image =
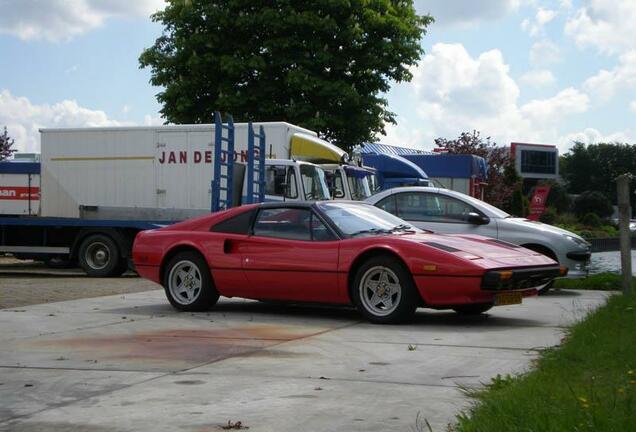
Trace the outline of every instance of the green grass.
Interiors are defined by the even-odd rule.
[[[589,317],[572,328],[569,335],[560,347],[544,351],[531,372],[517,377],[497,377],[485,389],[469,393],[478,402],[471,411],[459,417],[455,430],[463,432],[489,432],[504,431],[508,432],[617,431],[636,431],[636,295],[627,296],[615,295],[609,300],[607,305],[592,313]]]
[[[579,279],[557,279],[554,284],[554,288],[570,289],[599,290],[609,291],[614,290],[621,291],[621,274],[606,272],[588,276],[587,278]],[[636,278],[632,279],[633,286],[636,292]]]

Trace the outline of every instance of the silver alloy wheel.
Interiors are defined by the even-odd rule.
[[[200,294],[202,287],[202,278],[199,268],[192,262],[188,260],[182,260],[175,264],[170,271],[168,278],[168,288],[174,300],[181,305],[189,305],[196,301]]]
[[[110,249],[105,243],[101,242],[92,242],[87,246],[85,253],[85,261],[92,269],[96,270],[100,270],[104,268],[109,264],[111,253]]]
[[[402,289],[398,277],[390,268],[382,266],[375,266],[365,272],[358,287],[361,301],[366,310],[377,316],[386,316],[392,313],[397,307],[400,301],[402,293]]]

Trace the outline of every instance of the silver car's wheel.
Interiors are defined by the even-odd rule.
[[[183,260],[176,263],[171,269],[168,278],[168,288],[174,300],[181,305],[186,306],[195,302],[201,293],[202,287],[202,278],[200,269],[192,262],[188,260]]]
[[[379,317],[390,315],[397,307],[400,301],[402,294],[402,288],[398,277],[391,269],[383,266],[374,266],[367,270],[362,277],[359,286],[359,292],[361,301],[364,308],[370,313]]]

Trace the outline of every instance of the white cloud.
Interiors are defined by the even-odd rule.
[[[159,116],[153,116],[148,114],[144,116],[143,125],[146,126],[159,126],[164,124],[164,119],[163,119]]]
[[[538,100],[532,100],[521,107],[521,111],[525,117],[530,119],[532,123],[538,126],[553,123],[565,114],[576,114],[585,112],[589,109],[590,101],[587,95],[576,89],[570,87],[561,91],[551,98]]]
[[[49,0],[45,1],[37,0],[0,0],[0,33],[10,34],[24,40],[41,40],[56,41],[67,40],[101,26],[108,18],[145,17],[164,7],[164,0]]]
[[[630,103],[630,109],[635,115],[636,113],[636,100],[635,100]]]
[[[593,128],[587,128],[582,131],[570,133],[560,138],[557,144],[561,152],[564,152],[572,146],[574,142],[581,142],[586,144],[605,143],[619,142],[626,143],[635,143],[634,139],[630,137],[628,133],[620,131],[605,135],[598,130]]]
[[[621,55],[619,59],[619,63],[613,70],[601,70],[595,75],[587,79],[584,83],[584,87],[588,92],[597,97],[602,101],[607,101],[620,91],[624,89],[631,89],[636,88],[636,49]]]
[[[495,141],[501,144],[507,144],[511,141],[540,142],[555,142],[559,137],[559,127],[567,116],[585,112],[589,107],[589,97],[574,88],[566,88],[550,98],[532,101],[524,105],[519,104],[520,89],[509,73],[509,68],[499,50],[486,51],[475,58],[471,56],[461,44],[436,44],[413,71],[414,79],[409,85],[416,100],[413,102],[419,122],[416,128],[427,132],[421,136],[428,137],[427,148],[431,148],[433,137],[457,137],[461,132],[476,129],[492,136]],[[415,133],[413,137],[403,131],[401,125],[390,132],[386,141],[395,144],[415,146],[419,143],[409,141],[420,137]]]
[[[555,43],[548,39],[542,39],[532,45],[529,55],[530,63],[536,66],[547,66],[559,62],[561,58],[560,48]]]
[[[521,26],[522,30],[528,32],[532,36],[538,36],[543,34],[545,25],[551,21],[558,15],[557,11],[551,9],[547,9],[540,7],[537,10],[535,17],[533,22],[527,18],[522,21]]]
[[[520,77],[520,82],[527,85],[534,87],[542,87],[549,86],[555,83],[556,79],[550,70],[544,69],[538,69],[529,71]]]
[[[109,119],[105,112],[98,110],[93,110],[80,106],[76,101],[67,100],[51,105],[45,104],[39,105],[31,103],[27,97],[15,97],[7,90],[1,90],[0,95],[0,127],[6,125],[10,136],[15,139],[15,148],[22,152],[38,152],[40,143],[39,128],[60,127],[90,127],[123,125],[124,123],[115,120]]]
[[[417,0],[415,3],[416,10],[421,14],[430,14],[435,18],[436,24],[441,26],[457,24],[472,24],[481,21],[498,19],[518,9],[522,0],[490,0],[470,1],[448,0]]]
[[[578,9],[566,22],[565,33],[574,39],[579,47],[593,47],[604,53],[615,54],[636,48],[636,1],[630,0],[585,0],[584,5]]]

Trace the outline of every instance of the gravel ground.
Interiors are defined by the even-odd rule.
[[[132,274],[117,278],[88,278],[78,269],[58,270],[49,269],[40,263],[28,261],[20,261],[3,256],[0,260],[0,309],[20,307],[28,305],[96,297],[160,289],[158,285],[138,277]]]

